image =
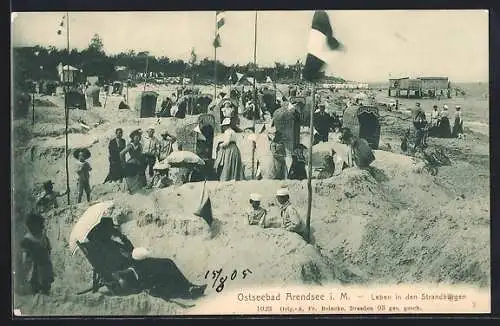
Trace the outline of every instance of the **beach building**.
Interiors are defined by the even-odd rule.
[[[389,84],[388,95],[391,97],[418,97],[416,98],[428,97],[433,98],[441,96],[447,96],[448,98],[452,95],[450,93],[451,85],[447,77],[420,77],[413,79],[409,77],[405,77],[401,78],[393,78],[389,79]]]

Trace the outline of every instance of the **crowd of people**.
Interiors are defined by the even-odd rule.
[[[412,114],[412,122],[415,129],[415,142],[413,150],[422,149],[427,148],[427,137],[450,138],[464,138],[464,133],[461,106],[457,105],[455,108],[455,114],[452,127],[451,128],[448,107],[445,103],[440,111],[437,105],[435,105],[429,115],[429,119],[428,121],[427,116],[420,103],[416,103],[416,106]]]
[[[118,127],[108,145],[109,171],[103,183],[116,182],[122,185],[124,180],[130,194],[144,187],[165,187],[170,185],[169,164],[165,163],[168,156],[174,152],[183,149],[173,134],[165,130],[156,138],[157,125],[148,128],[145,133],[140,129],[131,131],[128,142],[123,136],[123,129]],[[113,226],[110,218],[97,228],[88,236],[89,243],[106,249],[108,263],[114,258],[124,264],[117,267],[116,286],[123,288],[146,288],[160,296],[167,292],[183,291],[195,296],[203,294],[206,286],[194,285],[185,278],[173,261],[153,258],[142,248],[134,248],[130,241]],[[306,146],[300,142],[301,113],[299,108],[300,102],[296,97],[282,97],[272,115],[268,129],[252,130],[254,135],[262,132],[268,137],[272,162],[270,178],[278,180],[302,180],[307,178]],[[210,163],[200,180],[213,178],[220,181],[245,180],[243,160],[238,144],[237,134],[241,132],[238,107],[222,92],[208,108],[212,113],[217,105],[220,109],[221,134],[216,138],[205,130],[205,126],[197,125],[194,129],[200,141],[206,143],[208,149],[213,145],[215,150],[207,150],[205,154],[199,153],[204,161]],[[50,260],[51,245],[45,233],[43,213],[58,207],[57,198],[69,194],[69,190],[62,192],[55,191],[51,180],[44,183],[44,193],[36,203],[37,210],[28,216],[26,223],[28,232],[22,240],[23,262],[31,265],[30,282],[33,293],[48,293],[55,278]],[[325,159],[319,178],[330,178],[335,171],[353,167],[367,169],[376,158],[367,140],[359,137],[353,131],[338,124],[338,118],[325,112],[325,103],[319,100],[314,113],[314,144],[328,142],[331,131],[340,131],[339,141],[347,146],[347,153],[331,153]],[[444,105],[441,110],[435,104],[428,120],[419,102],[412,114],[412,123],[416,137],[414,150],[427,147],[427,136],[463,138],[463,123],[460,106],[457,106],[453,126],[449,122],[448,106]],[[291,202],[288,187],[281,187],[275,192],[280,211],[280,227],[305,237],[305,224],[297,209]],[[90,179],[92,168],[87,160],[92,156],[87,148],[75,150],[78,197],[79,204],[85,192],[87,202],[91,201]],[[250,206],[244,215],[249,224],[266,228],[273,227],[267,208],[262,207],[262,195],[252,192],[249,199]],[[242,111],[249,117],[263,119],[264,114],[250,99]],[[110,242],[113,235],[120,239],[120,245]],[[169,280],[165,280],[160,269],[169,273]],[[254,137],[252,146],[257,146]]]

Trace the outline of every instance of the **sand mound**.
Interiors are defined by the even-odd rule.
[[[54,107],[58,106],[51,101],[47,99],[41,99],[35,98],[34,102],[35,106],[53,107]]]
[[[489,286],[489,194],[487,173],[482,177],[476,172],[484,160],[476,146],[460,154],[451,153],[452,165],[440,168],[437,176],[432,176],[422,169],[422,161],[405,156],[379,150],[374,152],[376,159],[369,170],[348,169],[330,179],[313,180],[313,197],[311,223],[312,244],[308,244],[295,234],[276,228],[263,229],[247,225],[244,215],[250,193],[257,191],[262,194],[262,205],[268,209],[271,222],[278,225],[280,219],[274,193],[282,185],[287,185],[292,195],[291,200],[304,218],[307,210],[307,181],[271,181],[207,182],[212,203],[214,222],[211,228],[199,217],[193,215],[199,203],[203,183],[194,183],[157,190],[145,190],[131,196],[118,185],[101,183],[108,171],[107,145],[117,127],[123,127],[125,136],[136,128],[145,128],[158,122],[157,118],[137,119],[132,111],[98,110],[100,116],[113,118],[114,123],[106,123],[94,128],[87,134],[70,134],[70,148],[87,147],[92,151],[92,199],[99,200],[115,200],[123,230],[135,245],[148,247],[155,256],[172,258],[191,281],[198,283],[208,283],[207,299],[216,294],[217,283],[213,284],[210,271],[222,268],[226,277],[236,270],[237,278],[225,282],[225,288],[234,289],[263,285],[290,286],[304,284],[431,282],[470,283]],[[79,296],[74,294],[91,285],[91,267],[79,251],[72,257],[67,246],[67,239],[76,220],[89,207],[87,203],[75,204],[76,179],[73,170],[74,159],[70,156],[70,184],[73,205],[65,206],[65,197],[59,200],[61,207],[47,214],[48,233],[53,245],[52,255],[56,276],[51,297],[21,295],[15,296],[15,305],[25,314],[39,314],[70,315],[75,313],[104,315],[145,314],[176,314],[190,311],[177,305],[142,294],[123,297],[110,297],[91,293]],[[14,129],[18,143],[14,153],[15,166],[23,168],[15,174],[16,217],[27,211],[31,189],[37,190],[48,177],[56,183],[56,190],[65,191],[64,136],[31,139],[32,129],[24,123]],[[173,118],[160,119],[158,129],[165,128],[173,134],[182,120]],[[335,144],[321,143],[313,148],[317,160]],[[245,280],[240,274],[247,268],[252,272]],[[250,151],[242,146],[242,155],[246,160]],[[16,223],[18,238],[23,226]],[[476,182],[470,183],[471,174]],[[266,150],[257,155],[265,156]]]

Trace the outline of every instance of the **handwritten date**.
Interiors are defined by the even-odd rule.
[[[225,283],[228,279],[229,278],[230,280],[234,280],[239,276],[243,279],[247,278],[252,272],[251,270],[247,268],[243,270],[240,274],[237,270],[233,270],[231,274],[229,276],[227,275],[222,275],[223,271],[222,267],[218,270],[208,270],[205,275],[205,279],[209,279],[210,277],[213,281],[212,288],[216,288],[216,292],[220,292],[224,289]]]

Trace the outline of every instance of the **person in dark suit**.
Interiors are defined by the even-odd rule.
[[[123,131],[121,128],[117,128],[115,132],[116,137],[110,140],[108,147],[109,153],[109,172],[104,181],[104,183],[115,181],[121,181],[124,176],[123,169],[121,163],[120,157],[120,153],[126,146],[126,141],[123,137]]]
[[[325,111],[325,107],[326,107],[325,103],[321,103],[318,105],[318,109],[314,113],[314,127],[317,132],[317,138],[318,142],[328,142],[328,137],[332,120],[332,117]]]

